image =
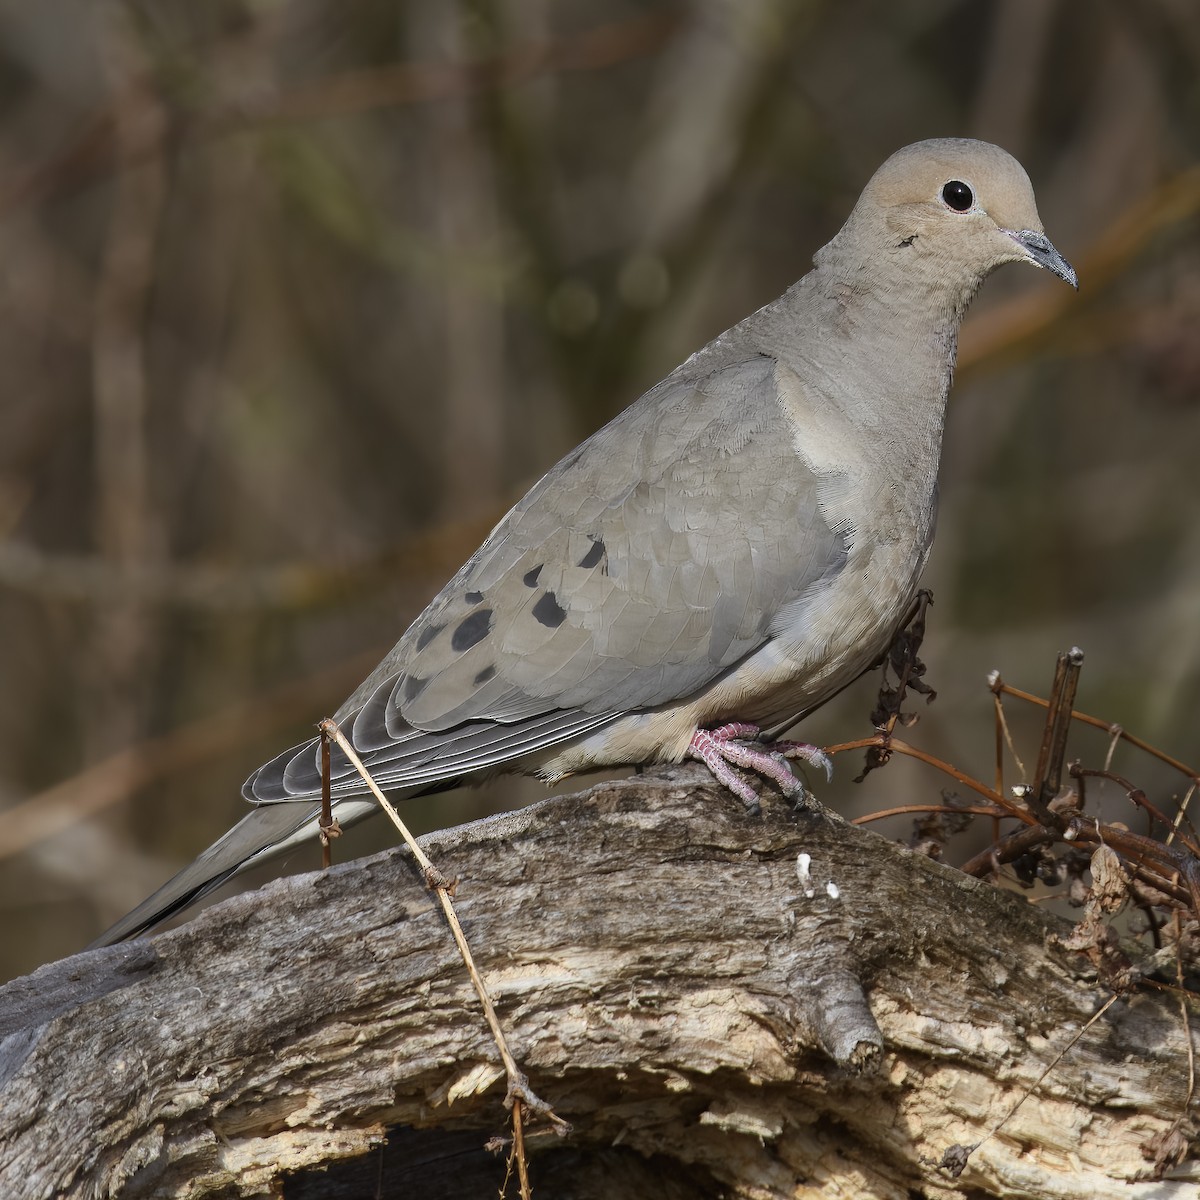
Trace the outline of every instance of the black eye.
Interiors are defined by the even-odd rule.
[[[959,212],[965,212],[974,205],[974,197],[971,188],[964,182],[957,180],[951,180],[944,185],[941,194],[943,201],[953,210]]]

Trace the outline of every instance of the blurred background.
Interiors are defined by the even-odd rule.
[[[971,135],[1002,143],[1030,170],[1048,233],[1080,272],[1079,296],[1045,273],[1007,268],[989,282],[968,320],[950,413],[925,660],[940,698],[904,736],[991,783],[995,740],[988,670],[1044,695],[1058,649],[1086,650],[1079,706],[1137,732],[1183,760],[1200,761],[1200,10],[1192,0],[927,0],[735,0],[488,3],[484,0],[8,1],[0,5],[0,822],[0,975],[7,977],[76,950],[242,816],[243,777],[335,709],[505,510],[554,461],[702,343],[786,288],[839,226],[872,170],[898,146],[932,135]],[[903,759],[855,786],[856,753],[820,796],[846,812],[939,800],[946,777]],[[498,781],[481,790],[407,806],[420,827],[449,824],[542,794],[538,783]],[[805,725],[805,737],[825,744],[868,735],[877,680],[863,680]],[[1113,763],[1166,806],[1186,785],[1148,759],[1120,749]],[[1041,718],[1008,702],[1015,742],[1030,766]],[[338,843],[337,859],[392,841],[383,829]],[[1108,738],[1082,732],[1071,752],[1101,765]],[[1135,820],[1119,789],[1109,789],[1108,816]],[[316,848],[288,867],[316,867]]]

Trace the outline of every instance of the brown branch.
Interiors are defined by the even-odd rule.
[[[1047,706],[1047,717],[1032,784],[1028,790],[1030,804],[1038,818],[1043,824],[1051,825],[1059,823],[1057,816],[1051,813],[1048,806],[1061,789],[1063,768],[1074,700],[1084,656],[1077,647],[1057,656],[1055,673]]]
[[[1007,814],[1028,823],[1036,823],[1036,817],[1025,808],[1012,802],[963,771],[929,753],[893,737],[878,734],[870,737],[824,747],[825,752],[831,756],[856,749],[875,748],[898,752],[934,767],[946,774],[962,785],[985,797]]]
[[[1174,824],[1158,807],[1151,803],[1143,790],[1121,775],[1106,769],[1087,769],[1077,763],[1070,767],[1071,776],[1076,779],[1095,778],[1115,783],[1124,789],[1130,802],[1147,813],[1153,821],[1169,828]],[[1174,830],[1181,845],[1194,855],[1200,855],[1200,849],[1195,840]]]
[[[958,814],[994,817],[1002,817],[1010,815],[997,806],[965,806],[922,804],[909,804],[876,811],[852,819],[850,823],[854,825],[864,825],[891,817],[915,814],[940,814],[951,815]]]

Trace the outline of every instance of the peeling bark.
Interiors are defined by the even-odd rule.
[[[528,1141],[536,1195],[579,1200],[594,1197],[1030,1197],[1180,1200],[1197,1195],[1193,1163],[1152,1184],[1153,1149],[1179,1117],[1188,1085],[1187,1047],[1177,1000],[1147,991],[1121,999],[1077,1043],[956,1180],[931,1166],[952,1144],[973,1145],[1010,1109],[1106,998],[1083,959],[1052,942],[1071,927],[1030,904],[820,813],[798,812],[768,794],[760,819],[690,766],[615,782],[423,839],[436,864],[459,881],[457,904],[481,970],[532,1087],[575,1127],[567,1139],[536,1127]],[[495,1197],[505,1165],[482,1145],[506,1128],[503,1073],[441,916],[404,853],[395,851],[314,874],[289,878],[206,911],[178,932],[57,962],[0,990],[0,1195],[33,1196]]]

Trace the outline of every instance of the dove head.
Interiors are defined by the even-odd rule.
[[[944,291],[952,307],[961,312],[983,279],[995,268],[1009,262],[1026,262],[1046,269],[1077,288],[1075,271],[1044,234],[1030,181],[1022,166],[1004,150],[985,142],[966,139],[934,139],[909,145],[888,158],[868,183],[842,231],[816,257],[817,266],[833,266],[854,285],[856,275],[891,289],[915,285]]]

